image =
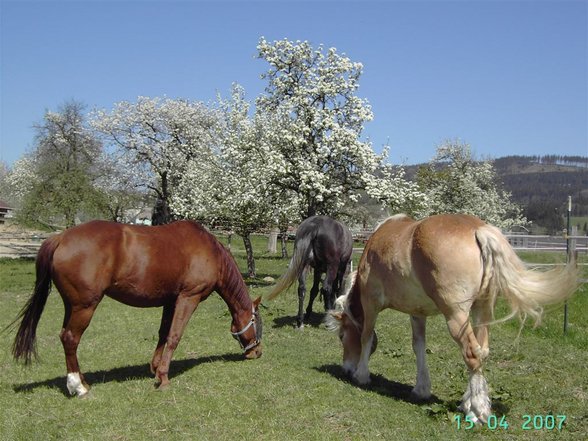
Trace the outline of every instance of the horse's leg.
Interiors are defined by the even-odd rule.
[[[347,271],[348,265],[349,267],[349,262],[341,262],[339,265],[337,273],[335,280],[333,284],[333,291],[334,299],[338,298],[341,294],[341,288],[343,280]]]
[[[170,328],[166,340],[166,344],[160,361],[155,374],[156,380],[159,384],[159,389],[163,389],[169,385],[169,377],[168,379],[169,368],[173,354],[182,336],[189,319],[200,302],[201,295],[180,295],[176,302]]]
[[[80,371],[77,355],[77,349],[82,335],[90,322],[98,303],[84,307],[73,306],[64,300],[65,312],[63,327],[60,333],[60,337],[64,350],[66,360],[67,378],[67,388],[70,394],[81,397],[87,394],[90,388]]]
[[[412,397],[417,400],[426,400],[430,398],[431,394],[431,385],[429,372],[426,360],[426,317],[421,317],[411,316],[412,336],[412,344],[413,350],[416,356],[417,372],[416,384],[411,393]]]
[[[488,386],[482,371],[483,349],[477,339],[468,318],[467,313],[462,311],[455,312],[446,318],[449,331],[454,339],[460,346],[462,350],[462,355],[469,371],[469,381],[468,386],[462,400],[461,408],[466,415],[470,417],[472,421],[477,422],[477,421],[486,422],[491,410],[491,406],[488,391]]]
[[[307,304],[305,319],[308,320],[312,312],[313,303],[319,291],[320,282],[321,278],[321,272],[316,269],[315,268],[313,276],[313,285],[310,292],[309,301],[308,306]]]
[[[327,267],[326,277],[322,285],[322,292],[324,303],[325,311],[332,310],[334,307],[334,303],[333,284],[337,276],[338,266],[334,264],[329,264]]]
[[[165,345],[170,329],[175,308],[175,302],[170,304],[164,305],[163,310],[161,322],[159,332],[159,339],[151,362],[150,367],[152,374],[155,374],[160,363]]]
[[[492,303],[486,300],[478,300],[472,306],[472,315],[474,326],[474,333],[482,349],[481,356],[483,362],[489,355],[489,324],[492,319],[493,309]]]
[[[362,301],[362,305],[364,310],[364,321],[361,333],[361,353],[357,368],[353,376],[354,381],[360,385],[364,385],[370,383],[370,377],[368,365],[370,356],[371,356],[374,340],[375,332],[374,334],[375,323],[378,312],[374,309],[372,305],[365,305]]]
[[[298,277],[299,286],[298,287],[298,296],[299,302],[297,324],[298,328],[301,329],[304,327],[303,320],[304,322],[304,315],[303,311],[304,305],[304,299],[306,291],[306,287],[305,284],[306,282],[307,268],[304,268],[300,273]],[[314,273],[315,271],[315,275],[317,271],[315,268]]]

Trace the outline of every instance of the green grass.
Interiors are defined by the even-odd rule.
[[[171,364],[171,388],[157,392],[147,366],[155,346],[161,310],[132,308],[108,299],[103,300],[82,340],[78,354],[83,372],[93,388],[88,399],[70,398],[66,396],[64,355],[58,336],[64,311],[57,291],[51,294],[37,332],[40,361],[27,368],[13,362],[9,351],[15,332],[0,333],[0,440],[282,440],[547,439],[583,439],[588,431],[588,316],[588,291],[586,284],[570,302],[570,333],[562,335],[562,307],[548,313],[541,328],[525,327],[517,341],[520,326],[516,321],[495,325],[491,331],[491,354],[485,370],[492,392],[494,411],[509,422],[509,430],[458,430],[454,417],[467,380],[464,363],[440,316],[429,319],[427,334],[428,359],[435,399],[429,403],[413,403],[406,399],[416,375],[408,316],[394,311],[383,311],[376,323],[380,344],[371,361],[372,385],[363,389],[348,382],[339,366],[342,354],[338,339],[320,324],[321,313],[301,332],[294,329],[297,296],[294,288],[262,307],[264,326],[264,355],[258,360],[242,361],[239,347],[229,333],[230,319],[226,306],[217,294],[202,303],[192,318]],[[0,261],[0,329],[10,323],[29,297],[34,278],[34,261]],[[284,272],[288,262],[266,254],[264,238],[256,237],[258,279],[247,280],[252,297],[267,293],[270,285],[261,279],[267,275],[277,278]],[[524,415],[567,415],[563,431],[521,430]],[[243,273],[246,267],[242,243],[234,238],[232,248]],[[507,311],[500,304],[497,315]]]

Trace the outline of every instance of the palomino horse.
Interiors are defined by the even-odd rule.
[[[35,345],[36,329],[50,290],[52,280],[60,293],[65,307],[65,315],[60,337],[65,352],[67,372],[67,387],[70,393],[83,396],[90,390],[80,371],[76,353],[81,336],[89,324],[96,308],[105,295],[128,305],[138,307],[163,307],[163,314],[159,331],[159,339],[150,366],[161,389],[169,384],[168,374],[171,359],[190,317],[200,303],[214,291],[218,292],[227,305],[232,316],[231,331],[242,347],[246,358],[258,358],[262,353],[260,344],[262,324],[258,309],[260,298],[252,302],[234,259],[219,242],[199,224],[187,220],[156,227],[126,225],[102,221],[94,221],[69,229],[44,241],[38,253],[36,263],[36,282],[34,292],[16,320],[22,319],[13,347],[13,353],[16,359],[24,358],[26,364],[30,363],[32,354],[36,354]]]
[[[326,273],[321,292],[324,300],[325,310],[333,309],[334,305],[334,300],[338,296],[342,280],[347,268],[352,252],[353,241],[349,229],[341,223],[326,216],[312,216],[303,221],[298,227],[294,246],[295,250],[287,271],[278,282],[267,298],[273,299],[281,292],[291,286],[296,278],[299,282],[298,292],[299,304],[297,323],[299,328],[303,327],[304,318],[303,309],[306,288],[305,286],[308,266],[314,268],[314,279],[306,312],[307,319],[312,312],[312,306],[318,292],[322,274]]]
[[[542,305],[558,303],[570,296],[578,286],[578,274],[575,264],[545,272],[527,270],[498,229],[468,215],[437,215],[416,222],[403,214],[389,219],[379,226],[367,243],[349,292],[337,300],[338,310],[327,315],[327,325],[338,332],[343,345],[343,368],[359,384],[369,383],[368,361],[375,344],[374,326],[378,313],[385,308],[392,308],[410,314],[413,334],[413,349],[416,355],[417,371],[416,385],[412,391],[413,398],[422,400],[430,397],[431,384],[425,357],[425,331],[426,317],[440,312],[444,315],[450,334],[460,347],[469,372],[469,382],[460,407],[473,422],[486,421],[491,410],[487,384],[482,372],[483,361],[489,354],[488,325],[494,320],[493,311],[497,295],[502,294],[510,304],[512,312],[507,318],[517,315],[531,315],[538,323],[543,312]],[[468,319],[471,311],[473,320],[473,328]]]

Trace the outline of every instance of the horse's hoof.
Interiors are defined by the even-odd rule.
[[[431,398],[431,393],[421,392],[417,391],[413,388],[411,392],[410,393],[410,399],[415,402],[426,402],[430,400]]]
[[[365,386],[369,384],[370,382],[370,376],[369,372],[363,373],[356,371],[352,378],[355,383],[361,386]]]
[[[89,399],[91,398],[91,394],[89,389],[85,391],[87,392],[81,393],[83,394],[78,394],[77,397],[79,399]]]
[[[162,382],[158,384],[156,384],[156,390],[159,391],[164,391],[168,389],[170,385],[170,382],[168,381],[166,382]]]

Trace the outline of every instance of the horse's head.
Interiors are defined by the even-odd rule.
[[[262,354],[261,339],[263,326],[261,316],[259,312],[259,305],[261,301],[261,296],[254,301],[252,306],[251,317],[245,326],[241,329],[231,333],[235,339],[237,339],[243,350],[246,359],[252,359],[259,358]]]
[[[337,309],[328,311],[325,322],[328,329],[337,332],[340,340],[343,346],[343,368],[345,372],[351,375],[355,372],[360,358],[362,346],[361,345],[361,336],[362,324],[354,318],[348,305],[348,296],[346,295],[338,298],[335,305]],[[370,355],[376,350],[377,344],[377,336],[374,331]]]

